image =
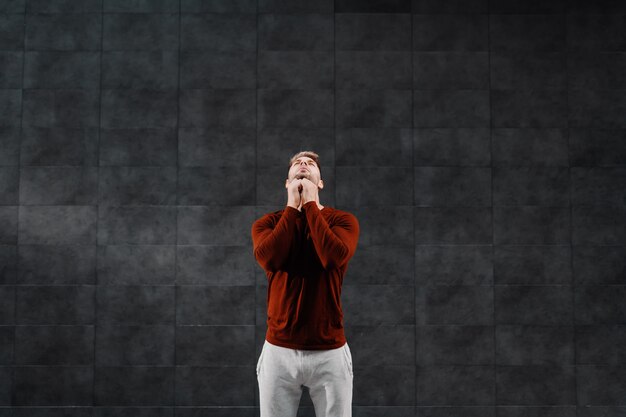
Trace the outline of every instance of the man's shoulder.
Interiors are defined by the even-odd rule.
[[[328,216],[343,218],[347,217],[356,219],[356,216],[351,212],[347,210],[340,209],[333,207],[326,206],[326,208],[329,208],[328,212]]]
[[[267,212],[263,214],[262,214],[261,218],[280,218],[282,215],[284,211],[284,209],[278,209],[276,210]]]
[[[278,209],[278,210],[271,211],[259,214],[257,213],[256,219],[255,219],[254,223],[272,221],[277,221],[282,215],[283,210],[282,209]]]

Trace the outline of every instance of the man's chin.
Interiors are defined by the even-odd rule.
[[[298,173],[295,175],[295,179],[309,178],[307,177],[309,176],[305,173]]]

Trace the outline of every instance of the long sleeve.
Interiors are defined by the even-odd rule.
[[[295,233],[296,223],[296,218],[298,214],[298,210],[290,206],[286,206],[281,217],[274,226],[271,216],[267,215],[257,220],[253,223],[251,231],[253,243],[253,250],[255,258],[262,268],[267,271],[275,271],[281,268],[287,260]]]
[[[318,256],[323,266],[326,270],[342,266],[355,254],[359,235],[359,223],[355,216],[350,213],[344,212],[341,216],[337,218],[335,224],[330,226],[322,214],[315,201],[310,201],[303,205],[302,209],[305,213],[309,227],[311,238]]]

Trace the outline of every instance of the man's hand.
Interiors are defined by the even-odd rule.
[[[288,195],[288,200],[287,205],[299,210],[301,206],[301,195],[300,193],[303,188],[302,179],[293,179],[288,185],[287,189]]]
[[[310,201],[317,201],[318,197],[318,186],[307,178],[303,178],[300,180],[302,185],[301,200],[301,205],[303,205]]]

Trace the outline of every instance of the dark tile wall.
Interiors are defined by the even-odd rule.
[[[313,148],[322,156],[322,203],[354,212],[362,225],[359,247],[346,276],[342,298],[355,365],[354,416],[431,417],[626,417],[626,56],[626,1],[392,0],[4,0],[0,2],[0,416],[258,416],[255,366],[265,332],[266,278],[251,254],[250,225],[261,214],[284,207],[287,157],[301,149]],[[299,415],[313,416],[312,402],[305,391]]]

